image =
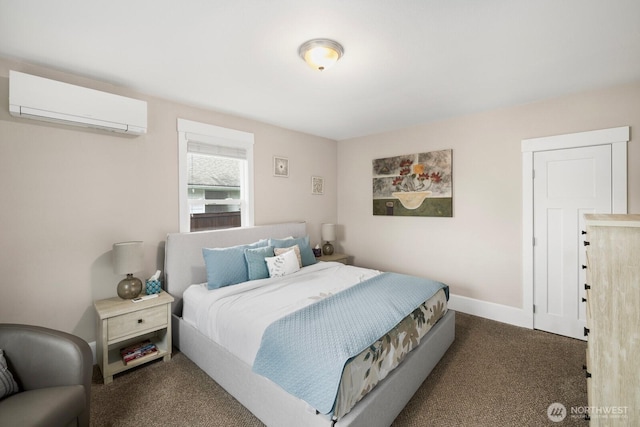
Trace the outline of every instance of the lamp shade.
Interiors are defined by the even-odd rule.
[[[144,265],[143,260],[143,241],[131,241],[129,242],[122,242],[113,244],[113,262],[114,272],[117,274],[131,274],[143,270]]]
[[[328,224],[322,224],[321,230],[322,240],[327,241],[335,241],[336,239],[336,225],[334,224],[330,224],[326,223]]]

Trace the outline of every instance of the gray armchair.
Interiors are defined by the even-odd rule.
[[[12,324],[0,324],[0,347],[3,351],[9,368],[19,386],[19,392],[0,400],[0,426],[89,426],[90,412],[90,393],[92,373],[92,353],[87,343],[74,335],[42,327]]]

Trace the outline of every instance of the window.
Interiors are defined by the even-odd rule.
[[[180,232],[253,225],[253,134],[178,118],[179,162],[179,180]]]

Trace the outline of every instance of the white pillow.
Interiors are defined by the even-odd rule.
[[[298,245],[293,245],[295,246],[284,248],[274,248],[274,255],[277,256],[289,251],[294,251],[297,257],[299,266],[302,267],[302,262],[300,250]]]
[[[297,272],[300,268],[296,254],[292,249],[278,256],[265,258],[270,277],[280,277]]]

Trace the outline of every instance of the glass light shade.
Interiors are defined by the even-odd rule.
[[[330,48],[324,47],[318,47],[310,49],[306,52],[304,58],[307,63],[312,67],[319,70],[323,70],[328,68],[333,65],[337,61],[339,57],[338,52]]]
[[[299,55],[313,68],[321,71],[330,67],[341,58],[344,52],[343,47],[338,43],[332,40],[326,39],[314,39],[306,42],[299,47]]]

